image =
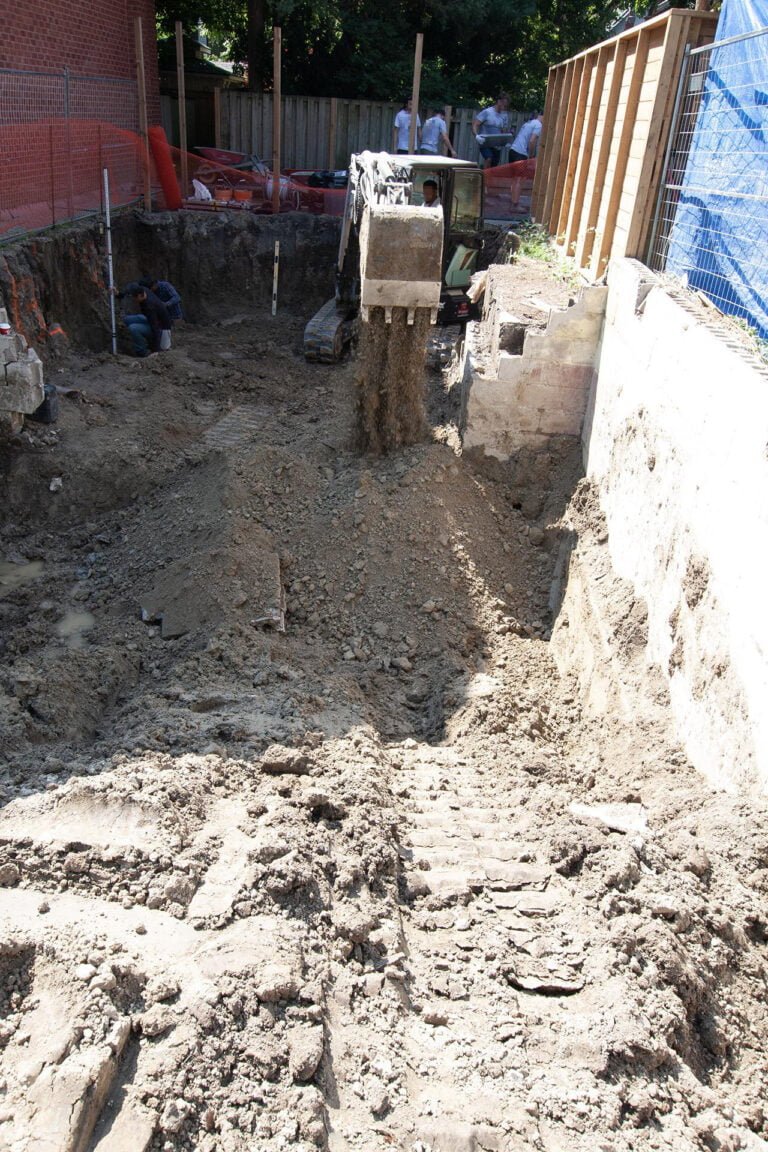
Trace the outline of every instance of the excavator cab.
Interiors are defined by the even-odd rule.
[[[454,325],[479,316],[479,305],[470,301],[466,294],[482,248],[483,212],[483,172],[473,163],[434,156],[419,155],[407,158],[413,173],[411,204],[424,204],[423,184],[427,180],[434,180],[438,186],[438,194],[443,210],[444,226],[441,293],[437,324]]]
[[[359,321],[368,322],[372,309],[382,309],[388,325],[396,312],[403,312],[410,327],[419,312],[427,311],[432,324],[456,326],[479,316],[479,306],[466,295],[482,249],[483,207],[483,180],[481,170],[472,162],[434,155],[398,155],[364,152],[351,157],[336,273],[336,295],[305,326],[304,353],[309,360],[333,362],[340,358]],[[431,196],[425,196],[424,189],[427,181],[437,185],[440,211],[435,211]]]

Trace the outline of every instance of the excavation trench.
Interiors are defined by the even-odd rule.
[[[760,872],[767,844],[740,803],[708,792],[671,737],[664,701],[637,678],[637,724],[607,714],[598,724],[583,713],[574,677],[559,674],[550,651],[552,589],[567,506],[581,541],[601,555],[601,517],[578,473],[578,446],[565,444],[526,469],[474,463],[456,452],[458,399],[440,375],[425,377],[430,428],[422,441],[380,458],[355,451],[355,363],[306,365],[300,345],[304,323],[328,292],[336,224],[308,219],[248,222],[225,213],[211,221],[182,217],[122,219],[116,245],[120,280],[157,268],[181,288],[190,319],[167,354],[144,362],[106,354],[99,235],[87,226],[1,254],[0,289],[45,356],[48,376],[76,388],[54,427],[34,427],[4,447],[0,776],[0,1056],[8,1104],[0,1115],[2,1141],[31,1149],[43,1131],[62,1149],[414,1149],[425,1150],[763,1147],[766,923]],[[282,255],[279,315],[267,311],[275,238]],[[642,633],[642,607],[624,604],[626,635]],[[45,335],[53,318],[68,340]]]

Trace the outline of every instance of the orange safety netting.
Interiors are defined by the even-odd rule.
[[[530,216],[532,190],[536,167],[535,159],[511,163],[484,170],[485,197],[484,215],[487,220],[515,221]]]
[[[0,126],[0,154],[4,158],[0,168],[0,235],[18,234],[43,228],[103,210],[103,168],[108,167],[110,179],[110,200],[113,206],[122,206],[135,201],[142,195],[143,181],[141,141],[137,134],[106,122],[80,119],[52,119]]]
[[[0,236],[19,235],[103,210],[103,167],[109,169],[111,205],[115,207],[141,202],[144,184],[144,153],[140,135],[105,122],[93,120],[54,119],[0,127],[0,153],[4,161],[0,168]],[[186,153],[187,187],[181,190],[185,203],[211,211],[227,209],[268,214],[272,212],[273,180],[268,167],[256,158],[205,148],[206,156]],[[486,219],[515,221],[529,214],[535,161],[523,161],[484,170]],[[339,216],[343,215],[346,189],[334,186],[334,173],[291,172],[280,175],[280,212],[296,211]],[[154,201],[161,208],[164,204],[153,160],[149,159]],[[211,202],[195,201],[194,179],[211,193]],[[169,149],[177,178],[181,184],[181,151]]]
[[[209,210],[230,209],[272,213],[272,172],[257,158],[213,148],[201,149],[206,155],[187,154],[188,179],[184,199],[186,206],[194,195],[193,179],[204,185],[214,198]],[[490,220],[518,220],[529,215],[536,162],[534,158],[484,170],[485,198],[485,217]],[[323,180],[332,180],[333,173],[289,171],[280,177],[280,212],[301,211],[339,216],[343,214],[346,192],[344,188],[322,187]],[[181,151],[173,147],[171,151],[178,180],[181,185]]]

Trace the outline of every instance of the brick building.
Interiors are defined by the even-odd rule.
[[[135,81],[136,65],[134,18],[140,15],[142,20],[149,124],[160,123],[160,109],[154,0],[134,0],[130,5],[124,0],[44,0],[34,3],[18,0],[5,6],[0,35],[0,68],[42,72],[59,72],[66,67],[77,76],[95,76]]]
[[[148,124],[161,124],[154,0],[36,0],[18,0],[5,4],[0,30],[0,211],[0,234],[38,229],[102,210],[102,171],[109,169],[111,204],[135,204],[144,192],[139,89],[137,79],[135,17],[142,19]]]

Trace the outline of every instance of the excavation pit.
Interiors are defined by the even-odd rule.
[[[640,666],[648,627],[647,605],[609,568],[607,519],[595,488],[579,482],[578,443],[505,459],[460,453],[458,394],[443,377],[430,376],[426,439],[380,458],[354,450],[354,364],[305,364],[302,327],[328,293],[336,224],[305,220],[280,236],[285,295],[270,316],[271,247],[291,222],[230,223],[220,214],[205,267],[197,223],[138,216],[124,222],[118,249],[121,281],[145,270],[146,257],[182,289],[191,314],[169,353],[143,362],[105,352],[104,301],[95,290],[87,227],[2,255],[17,284],[25,267],[27,318],[59,319],[70,340],[62,350],[40,335],[48,376],[78,383],[79,399],[63,396],[57,426],[32,430],[4,446],[0,692],[0,883],[2,1071],[15,1107],[0,1114],[0,1142],[18,1143],[55,1130],[46,1113],[47,1085],[61,1088],[69,1145],[100,1152],[128,1139],[133,1149],[204,1152],[359,1147],[376,1152],[422,1139],[478,1147],[636,1147],[761,1146],[765,1136],[761,1046],[768,1027],[761,976],[765,934],[764,838],[756,804],[710,790],[680,750],[664,693]],[[618,662],[589,665],[595,651],[576,595],[608,587]],[[711,580],[703,564],[688,566],[681,619],[710,605]],[[648,813],[643,828],[609,826],[591,817],[620,805]],[[548,640],[553,617],[562,651],[570,629],[572,668],[558,671]],[[161,617],[170,593],[188,627],[164,636]],[[285,600],[285,633],[266,620],[277,582]],[[565,530],[574,545],[571,581],[557,545]],[[521,356],[519,334],[506,328],[506,354]],[[46,1009],[55,1025],[53,1040],[40,1027]],[[566,595],[549,602],[555,573]]]

